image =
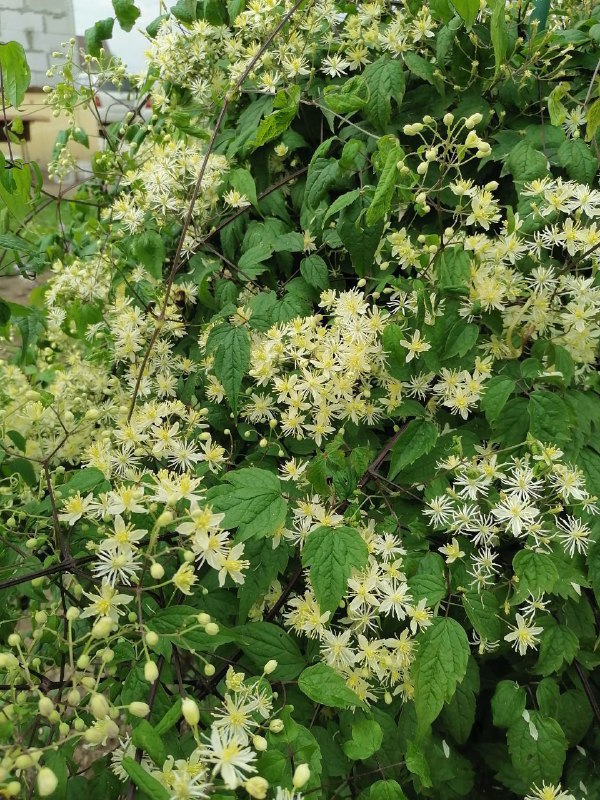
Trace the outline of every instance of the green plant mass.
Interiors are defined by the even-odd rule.
[[[114,14],[86,31],[84,57],[68,42],[52,67],[47,109],[67,116],[47,172],[62,190],[49,195],[39,166],[18,157],[23,129],[14,108],[5,120],[5,153],[0,160],[0,241],[3,271],[39,278],[27,304],[0,299],[0,796],[63,800],[263,800],[592,800],[600,797],[600,380],[600,189],[597,182],[600,139],[600,7],[589,2],[498,0],[187,0],[161,5],[162,13],[148,28],[147,68],[135,76],[103,47],[116,25],[131,31],[141,12],[133,0],[113,0]],[[80,152],[94,140],[76,122],[100,86],[126,87],[133,100],[119,122],[96,121],[105,142],[82,174]],[[0,45],[5,108],[22,104],[29,74],[22,47]]]

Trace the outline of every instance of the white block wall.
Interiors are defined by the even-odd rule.
[[[52,62],[52,52],[60,48],[60,44],[75,35],[75,27],[72,0],[0,0],[0,41],[5,42],[13,40],[20,42],[24,46],[31,71],[31,88],[38,88],[53,82],[45,74]]]

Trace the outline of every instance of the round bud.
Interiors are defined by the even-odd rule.
[[[165,571],[162,565],[158,562],[154,562],[150,568],[150,573],[152,577],[156,580],[160,580],[164,577]]]
[[[38,772],[37,783],[37,787],[40,797],[44,797],[49,796],[54,793],[58,785],[58,779],[54,772],[49,767],[44,767]]]
[[[260,776],[253,776],[245,782],[244,787],[249,796],[258,800],[265,800],[269,786],[268,781],[264,778]]]
[[[129,704],[128,709],[129,713],[136,717],[145,718],[150,712],[150,707],[147,703],[139,701],[134,701]]]
[[[78,706],[81,700],[81,695],[79,691],[74,687],[68,694],[66,699],[69,705],[74,707]]]
[[[157,633],[153,631],[148,631],[146,635],[146,641],[149,646],[153,647],[158,643],[159,639],[159,637]]]
[[[159,673],[156,663],[150,660],[145,663],[144,670],[144,676],[146,681],[150,683],[154,683],[158,679]]]
[[[10,647],[17,647],[21,644],[21,639],[20,635],[16,633],[13,633],[8,636],[7,641],[7,642]]]
[[[270,674],[274,672],[278,665],[278,664],[277,660],[273,659],[271,659],[266,663],[262,672],[266,675]]]
[[[213,664],[207,663],[204,667],[204,673],[207,677],[211,677],[215,674],[216,670],[215,666]]]
[[[308,764],[302,763],[297,766],[294,772],[292,781],[294,789],[300,789],[309,781],[311,773]]]
[[[74,621],[78,619],[81,613],[79,609],[76,607],[71,607],[67,610],[66,617],[68,621]]]
[[[259,735],[255,735],[252,740],[253,748],[258,752],[262,752],[266,750],[268,746],[267,739]]]
[[[158,528],[166,527],[172,523],[174,518],[172,512],[168,511],[164,511],[158,518],[155,523]]]
[[[276,719],[272,719],[269,725],[269,729],[271,732],[276,734],[281,732],[284,728],[284,724],[282,720],[278,718],[274,718]]]
[[[200,717],[200,713],[198,705],[193,699],[188,697],[183,700],[181,708],[184,719],[190,727],[194,727],[198,725]]]
[[[206,613],[202,612],[198,614],[196,618],[199,624],[204,626],[208,624],[210,621],[210,617],[211,616]]]
[[[106,616],[98,619],[93,626],[91,633],[92,637],[98,639],[104,639],[108,637],[114,625],[113,621],[110,617]]]
[[[209,622],[204,628],[205,633],[210,636],[216,636],[219,632],[219,625],[213,622]]]
[[[89,666],[91,658],[86,654],[82,654],[77,660],[76,664],[79,669],[85,670]]]
[[[263,437],[259,442],[259,446],[264,449],[265,448],[268,446],[268,441],[267,439]]]
[[[94,694],[91,699],[89,705],[90,711],[96,719],[102,719],[108,715],[110,707],[104,695],[100,694]]]
[[[38,702],[38,708],[39,712],[42,716],[47,717],[54,711],[54,704],[52,700],[48,697],[41,697]]]

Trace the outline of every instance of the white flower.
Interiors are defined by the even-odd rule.
[[[515,614],[516,626],[509,626],[512,628],[511,632],[504,637],[505,641],[513,643],[514,649],[518,651],[520,655],[525,655],[528,648],[535,649],[540,640],[537,637],[545,630],[541,627],[532,625],[519,613]]]
[[[66,501],[63,512],[59,514],[59,520],[67,523],[72,526],[85,514],[90,510],[93,504],[93,494],[89,493],[85,498],[81,496],[79,491]]]
[[[227,788],[233,790],[237,788],[245,779],[248,774],[256,773],[256,769],[253,764],[257,756],[250,748],[241,746],[233,739],[228,737],[214,725],[211,731],[210,744],[200,747],[200,755],[210,763],[214,765],[212,772],[213,776],[220,774]]]
[[[500,521],[507,523],[508,528],[514,536],[518,537],[522,535],[524,526],[533,524],[539,513],[538,509],[530,505],[517,494],[512,494],[507,497],[497,506],[491,509],[491,513]]]
[[[565,520],[558,519],[557,526],[562,533],[559,533],[557,538],[561,541],[566,552],[572,557],[575,551],[579,553],[586,553],[588,546],[588,539],[591,532],[588,526],[579,519],[568,515]]]
[[[119,594],[115,588],[107,581],[103,579],[101,587],[100,594],[92,594],[84,591],[83,594],[92,602],[81,614],[82,618],[93,616],[104,617],[108,616],[116,622],[118,621],[118,617],[123,615],[124,611],[117,606],[129,604],[134,599],[133,596]]]

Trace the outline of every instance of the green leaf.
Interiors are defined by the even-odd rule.
[[[0,45],[0,67],[2,71],[2,77],[5,101],[7,105],[17,108],[22,102],[31,79],[31,74],[23,46],[14,40]]]
[[[470,30],[479,12],[480,5],[479,0],[451,0],[453,6],[458,14],[465,23],[466,27]]]
[[[238,265],[242,279],[253,279],[267,270],[267,266],[263,263],[271,257],[274,249],[273,244],[264,242],[251,247],[242,254],[238,261]]]
[[[494,51],[495,71],[495,75],[498,75],[501,67],[505,62],[507,46],[507,34],[505,18],[505,14],[506,8],[504,0],[494,0],[492,7],[492,14],[490,18],[490,34]]]
[[[169,800],[170,796],[169,792],[145,769],[131,757],[125,756],[122,760],[122,766],[133,782],[151,800]]]
[[[89,54],[97,58],[100,58],[100,51],[103,46],[104,41],[112,38],[114,22],[114,18],[110,17],[103,20],[98,21],[84,32],[84,37],[86,48]]]
[[[480,689],[479,672],[475,659],[470,655],[465,677],[458,685],[454,695],[448,704],[444,706],[441,713],[440,720],[457,744],[465,744],[469,738],[475,721],[476,707],[476,696]]]
[[[321,663],[305,669],[298,679],[298,688],[312,701],[328,707],[343,708],[363,707],[363,703],[355,692],[348,687],[342,677],[330,667]]]
[[[147,270],[152,277],[159,281],[162,277],[162,268],[165,257],[165,248],[163,240],[159,233],[152,230],[148,230],[136,236],[131,239],[131,250],[133,258],[142,264]]]
[[[570,178],[581,183],[592,183],[597,175],[598,169],[598,159],[592,152],[589,146],[580,138],[574,139],[568,137],[560,147],[556,156],[557,163],[566,169],[565,170]]]
[[[135,4],[133,0],[112,0],[115,14],[121,28],[126,31],[130,31],[141,13]]]
[[[530,25],[537,21],[538,25],[537,28],[538,32],[545,30],[547,20],[550,9],[550,0],[535,0],[530,20]]]
[[[317,601],[323,611],[329,611],[333,614],[346,591],[348,579],[353,570],[365,568],[368,558],[368,547],[358,531],[345,526],[334,528],[322,526],[311,532],[307,537],[302,553],[303,566],[310,567],[310,577]]]
[[[462,321],[457,323],[449,330],[447,341],[444,350],[443,360],[449,359],[458,356],[462,357],[468,353],[475,345],[480,334],[479,326],[471,323],[465,323]]]
[[[338,161],[332,158],[317,157],[309,166],[306,183],[304,203],[308,209],[315,210],[330,188],[334,186],[339,180],[341,173],[340,167]]]
[[[390,467],[388,477],[392,481],[400,471],[418,459],[432,450],[438,438],[438,429],[434,423],[423,419],[417,419],[410,422],[392,447]]]
[[[294,681],[305,667],[305,661],[296,642],[289,633],[278,626],[265,621],[257,621],[238,627],[235,632],[239,635],[239,643],[241,648],[257,667],[262,669],[267,661],[271,659],[277,660],[278,666],[272,674],[273,680],[286,681]]]
[[[470,284],[471,272],[471,258],[469,254],[461,248],[457,246],[446,248],[440,253],[435,262],[436,284],[439,289],[455,292],[466,293]]]
[[[181,709],[182,701],[181,697],[177,697],[174,701],[171,707],[154,727],[154,731],[159,735],[163,735],[173,728],[178,723],[181,718]]]
[[[408,800],[400,785],[394,780],[379,780],[372,784],[369,791],[369,800]]]
[[[529,141],[520,141],[512,150],[506,161],[506,166],[516,181],[523,182],[542,177],[548,174],[548,161],[545,155],[534,147]]]
[[[436,617],[430,626],[420,635],[417,653],[411,670],[414,686],[415,709],[417,717],[418,729],[422,732],[437,718],[445,702],[450,702],[458,684],[462,681],[466,674],[470,650],[468,639],[465,631],[461,625],[450,617]]]
[[[500,605],[496,595],[487,590],[469,590],[463,594],[462,599],[463,606],[468,618],[478,635],[490,642],[499,641],[501,633]]]
[[[328,270],[326,263],[320,256],[314,254],[306,257],[300,262],[300,272],[302,276],[310,285],[323,290],[327,289],[329,285]]]
[[[253,206],[259,211],[255,181],[249,170],[243,168],[239,168],[231,171],[229,175],[229,182],[230,186],[246,196]]]
[[[353,760],[366,760],[376,753],[380,749],[383,739],[383,731],[381,727],[375,720],[369,719],[361,719],[352,725],[352,739],[343,743],[343,750],[347,757]]]
[[[597,131],[600,126],[600,98],[597,98],[589,107],[587,113],[586,141],[591,141],[595,136]]]
[[[391,104],[392,98],[400,108],[405,90],[405,80],[401,62],[393,59],[388,56],[383,56],[366,67],[362,74],[369,90],[369,99],[364,110],[365,116],[376,128],[384,132],[391,118],[392,109]]]
[[[437,87],[440,79],[435,76],[435,69],[434,65],[421,56],[411,51],[407,51],[403,56],[405,65],[411,73],[425,81]]]
[[[530,424],[529,429],[530,434],[543,443],[565,444],[570,441],[571,436],[569,423],[570,415],[569,409],[559,395],[545,390],[536,390],[530,396],[528,410]]]
[[[530,594],[536,597],[545,593],[551,593],[559,576],[557,568],[551,556],[545,553],[540,553],[528,550],[520,550],[513,559],[513,571],[519,580],[518,587],[518,597],[525,597]]]
[[[196,618],[198,610],[190,606],[179,605],[161,609],[152,615],[152,628],[155,632],[171,639],[176,646],[195,652],[213,652],[220,646],[236,640],[236,635],[221,626],[219,632],[214,637],[204,632],[203,627],[198,624]]]
[[[548,97],[548,109],[552,126],[560,126],[565,121],[567,114],[567,109],[561,101],[564,96],[569,92],[570,85],[563,81],[558,84],[550,93]]]
[[[282,496],[281,483],[275,474],[255,467],[236,469],[225,475],[224,480],[231,486],[221,486],[211,490],[207,494],[215,512],[225,512],[225,517],[221,525],[226,529],[238,527],[237,541],[241,541],[253,537],[261,538],[273,535],[278,532],[286,520],[287,504]]]
[[[368,225],[372,225],[376,222],[386,217],[390,209],[393,196],[395,191],[398,172],[397,165],[402,153],[401,148],[397,145],[392,147],[388,150],[385,160],[372,202],[367,211],[365,219]]]
[[[372,226],[365,225],[364,215],[370,203],[365,193],[359,195],[356,201],[349,206],[343,209],[339,217],[337,228],[337,232],[348,252],[353,265],[358,276],[362,277],[369,274],[374,269],[374,257],[383,232],[384,223],[381,219]]]
[[[429,788],[433,786],[428,763],[421,746],[415,741],[409,740],[407,744],[405,759],[407,770],[414,775],[417,775],[424,787]]]
[[[560,670],[564,663],[571,664],[579,649],[579,642],[577,636],[565,625],[558,624],[552,621],[548,623],[540,637],[539,656],[536,666],[536,672],[543,676],[547,676]]]
[[[369,96],[368,88],[363,76],[360,75],[346,80],[343,84],[339,85],[326,87],[322,98],[323,104],[334,112],[340,114],[349,114],[361,109],[365,106]]]
[[[238,403],[242,381],[250,366],[250,341],[247,329],[242,326],[224,324],[212,330],[209,335],[206,347],[208,353],[214,356],[212,368],[216,376],[224,388],[226,397],[234,413],[237,413]]]
[[[277,110],[262,120],[252,143],[252,147],[255,149],[280,136],[283,132],[287,130],[297,113],[300,97],[301,90],[299,85],[295,84],[290,87],[286,90],[279,90],[274,101],[274,106]]]
[[[181,22],[190,24],[196,20],[197,0],[180,0],[170,8],[171,12],[175,18]]]
[[[323,218],[323,224],[332,216],[333,216],[354,202],[360,196],[360,189],[355,189],[340,196],[329,206]]]
[[[521,719],[524,710],[526,706],[526,690],[514,681],[506,680],[502,680],[496,686],[494,694],[491,701],[493,723],[496,727],[509,728]]]
[[[532,710],[529,714],[529,721],[521,718],[510,727],[507,732],[508,747],[512,762],[519,775],[529,785],[547,783],[556,783],[560,781],[566,756],[567,744],[564,734],[558,723],[552,719]]]
[[[493,423],[497,418],[504,407],[508,399],[515,389],[515,381],[503,375],[497,375],[485,383],[483,396],[480,401],[480,407],[489,423]]]
[[[158,767],[162,766],[167,757],[167,752],[160,735],[147,720],[142,719],[133,730],[132,741],[136,748],[144,750],[152,759]]]

